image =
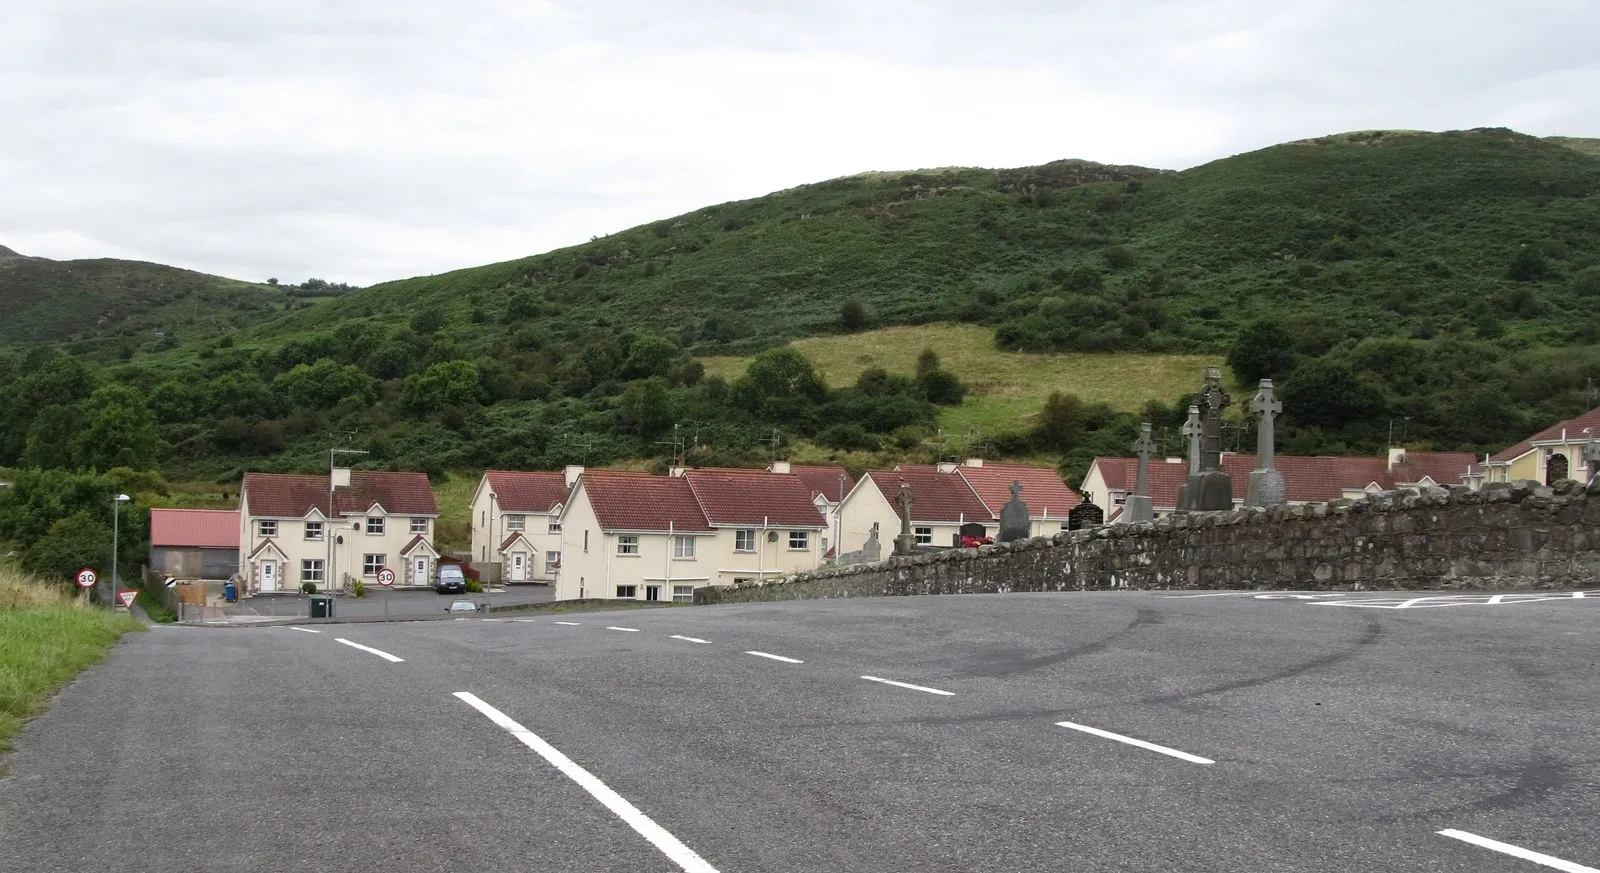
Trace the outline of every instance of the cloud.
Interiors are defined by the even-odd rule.
[[[758,7],[721,0],[556,2],[383,0],[236,2],[201,0],[56,0],[48,4],[0,3],[0,242],[25,253],[56,257],[129,256],[251,279],[316,277],[363,283],[520,257],[707,205],[864,170],[960,165],[1014,166],[1070,157],[1178,168],[1290,139],[1379,126],[1433,129],[1504,125],[1539,134],[1597,135],[1600,69],[1586,40],[1600,22],[1592,2],[1175,2],[1168,0],[1065,2],[807,2]]]

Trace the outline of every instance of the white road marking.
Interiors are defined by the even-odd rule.
[[[709,641],[702,639],[678,635],[672,635],[670,638],[701,644],[709,644]]]
[[[485,618],[481,621],[488,622],[501,622],[505,620],[501,619],[497,619]]]
[[[627,632],[639,632],[638,628],[623,627],[617,626],[606,626],[608,630]]]
[[[551,745],[497,709],[468,692],[457,692],[453,695],[464,701],[539,755],[582,788],[631,827],[687,873],[718,873],[709,863],[592,774]]]
[[[1586,596],[1593,592],[1576,591],[1572,592],[1542,592],[1487,594],[1461,594],[1414,597],[1398,597],[1392,596],[1352,600],[1318,601],[1311,605],[1332,605],[1363,608],[1398,609],[1438,608],[1442,607],[1508,605],[1553,601],[1592,600]]]
[[[343,638],[336,638],[336,642],[364,651],[377,655],[391,662],[399,663],[405,660],[383,651],[356,643]]]
[[[563,621],[556,621],[553,623],[557,625],[572,626],[578,626],[582,623],[577,622]]]
[[[1215,764],[1213,760],[1134,738],[1087,726],[1068,722],[1059,722],[1058,726],[1076,730],[1164,754],[1194,763],[1203,764]]]
[[[294,626],[290,626],[292,630],[316,634],[320,634],[321,631],[312,629]]]
[[[1568,873],[1600,873],[1597,869],[1567,861],[1548,855],[1455,829],[1447,829],[1436,832],[1441,835],[1465,842]]]
[[[1162,597],[1162,599],[1184,599],[1225,596],[1237,596],[1248,592],[1221,592],[1219,593],[1211,593],[1184,595],[1167,595]]]
[[[861,679],[907,689],[919,691],[937,695],[948,696],[954,696],[954,693],[937,689],[870,676],[862,675]]]
[[[798,664],[803,663],[803,661],[782,656],[758,651],[747,651],[746,654],[757,656],[787,663]]]
[[[511,619],[510,622],[523,623],[536,623],[540,620],[532,619]]]

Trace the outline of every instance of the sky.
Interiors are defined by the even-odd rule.
[[[359,285],[524,257],[699,208],[853,173],[960,165],[1010,168],[1068,158],[1179,169],[1286,141],[1375,127],[1438,130],[1502,126],[1537,135],[1600,136],[1600,0],[789,0],[47,0],[0,0],[0,247],[54,259],[116,257],[149,260],[248,280],[320,278]]]

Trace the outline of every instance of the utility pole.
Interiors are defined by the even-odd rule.
[[[774,428],[772,432],[772,437],[759,440],[762,444],[769,444],[769,449],[771,460],[776,461],[778,449],[781,442],[781,437],[778,429]]]
[[[338,513],[335,504],[336,480],[335,476],[337,456],[344,454],[351,455],[368,455],[368,451],[334,448],[330,448],[330,463],[328,517],[325,523],[328,556],[327,573],[324,580],[325,586],[331,596],[334,592],[333,584],[337,581],[337,541],[341,536],[338,531],[343,527],[342,518]]]

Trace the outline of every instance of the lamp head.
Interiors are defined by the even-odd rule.
[[[127,502],[132,499],[127,495],[118,493],[114,498],[115,502]]]

